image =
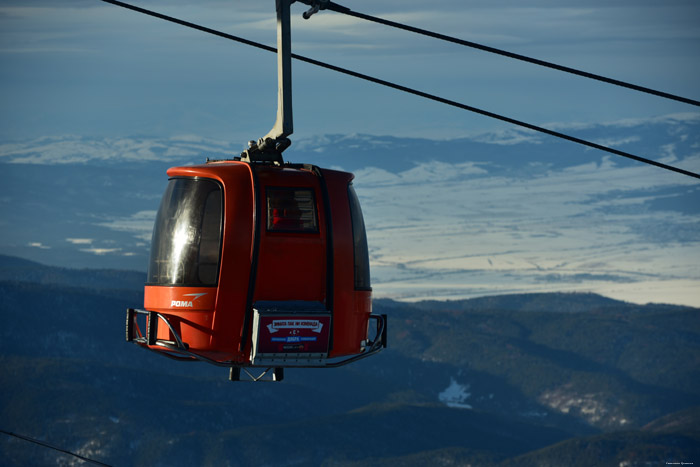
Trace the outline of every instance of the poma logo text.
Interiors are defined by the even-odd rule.
[[[193,297],[192,300],[172,300],[170,306],[172,308],[194,308],[193,302],[207,293],[194,293],[192,294],[184,294],[183,297]]]

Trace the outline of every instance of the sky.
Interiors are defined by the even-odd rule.
[[[141,135],[164,137],[191,134],[244,144],[269,132],[276,114],[276,60],[273,54],[126,10],[97,0],[0,0],[0,138],[5,141],[69,134],[107,137]],[[690,98],[700,99],[700,2],[672,0],[667,2],[576,0],[473,1],[449,0],[439,2],[346,0],[338,3],[358,11]],[[605,122],[628,118],[646,118],[694,109],[690,106],[569,75],[327,11],[303,20],[304,4],[292,5],[292,39],[294,52],[538,125]],[[302,63],[293,63],[295,137],[358,133],[450,139],[508,127],[504,123]],[[274,46],[275,42],[274,0],[132,0],[135,5]]]
[[[32,149],[59,140],[84,145],[151,139],[161,141],[216,141],[216,147],[245,149],[247,141],[266,135],[275,121],[277,101],[276,58],[273,54],[107,4],[99,0],[0,0],[0,147],[4,151],[30,140]],[[354,10],[531,57],[686,97],[700,101],[700,3],[696,0],[645,1],[617,0],[446,0],[437,2],[345,0],[337,2]],[[699,110],[694,107],[402,31],[327,11],[302,20],[306,5],[292,5],[292,48],[295,53],[387,80],[525,122],[556,129],[573,129],[612,122],[641,121]],[[509,124],[296,61],[293,65],[294,135],[297,147],[330,134],[454,139],[513,131]],[[274,0],[131,0],[135,5],[275,47]],[[382,230],[381,221],[393,222],[402,207],[380,205],[397,193],[366,185],[376,203],[368,205],[369,220],[379,224],[373,239],[387,247],[372,268],[400,276],[406,266],[416,265],[432,274],[453,267],[434,260],[437,253],[420,250],[427,256],[406,258],[404,253],[423,243],[424,233],[402,232],[408,243],[395,243],[390,230]],[[505,232],[517,221],[529,222],[526,209],[507,215],[503,229],[462,231],[468,267],[508,263],[515,270],[561,268],[558,255],[548,256],[545,242],[522,243],[522,250],[535,253],[521,264],[493,254],[494,249],[474,253],[467,241],[484,234],[486,240],[509,241]],[[465,197],[519,195],[495,187],[463,184],[453,188]],[[686,261],[682,278],[693,278],[682,289],[690,298],[681,302],[698,304],[696,261]],[[543,206],[586,178],[579,173],[564,185],[558,181],[536,199]],[[541,222],[569,233],[569,215],[556,214],[557,201]],[[591,247],[571,260],[582,266],[597,246],[582,237],[577,245]],[[482,283],[467,284],[479,293],[513,292],[517,289],[487,289]],[[697,251],[678,249],[672,258],[697,258]],[[404,288],[416,284],[398,281],[394,296],[406,298]],[[629,290],[595,289],[628,300]],[[655,171],[650,177],[635,190],[660,183]],[[625,173],[617,172],[605,180],[624,185]],[[447,197],[434,212],[439,216],[452,198]],[[595,180],[601,167],[592,167],[589,175]],[[527,287],[542,280],[533,276]],[[556,251],[571,251],[568,244]],[[600,226],[611,220],[603,215]],[[654,157],[656,148],[644,155]]]

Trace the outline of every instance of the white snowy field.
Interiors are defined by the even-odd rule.
[[[700,307],[700,183],[694,178],[572,146],[551,144],[550,140],[520,130],[460,140],[441,141],[360,135],[331,135],[297,143],[290,159],[353,171],[367,226],[374,296],[413,301],[425,299],[456,299],[509,293],[586,291],[637,303],[669,303]],[[148,138],[85,138],[69,136],[0,144],[0,161],[6,169],[0,175],[0,223],[4,228],[0,243],[0,252],[50,264],[93,268],[146,269],[154,215],[167,178],[163,167],[203,162],[205,156],[220,158],[236,154],[237,145],[198,137]],[[567,128],[595,141],[653,157],[657,160],[700,174],[700,114],[682,114],[647,120]]]
[[[367,225],[375,296],[405,300],[452,299],[507,293],[570,291],[588,291],[636,303],[660,302],[700,307],[700,242],[697,234],[699,217],[668,209],[652,210],[646,204],[655,192],[669,186],[687,185],[689,191],[698,183],[692,179],[643,165],[615,169],[608,159],[602,164],[593,163],[529,178],[491,177],[474,164],[426,163],[396,175],[379,169],[368,168],[357,172],[356,187],[362,202]],[[697,171],[700,167],[700,157],[683,160],[685,168]]]

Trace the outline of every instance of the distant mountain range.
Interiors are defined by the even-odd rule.
[[[285,153],[286,159],[353,171],[368,230],[375,295],[399,300],[450,299],[519,293],[588,291],[637,303],[657,302],[700,306],[700,274],[696,266],[700,249],[700,185],[694,179],[525,130],[515,130],[444,141],[368,135],[327,135],[296,141]],[[214,141],[192,136],[173,137],[87,138],[64,136],[0,144],[0,253],[63,267],[125,269],[145,272],[154,217],[167,180],[167,167],[237,156],[243,144]],[[570,125],[557,130],[700,173],[700,114],[682,114],[648,120],[592,125]]]
[[[464,300],[403,303],[387,299],[374,300],[374,311],[389,315],[389,347],[377,356],[335,370],[289,370],[283,383],[230,383],[224,368],[175,362],[140,349],[124,341],[124,309],[142,304],[142,274],[115,270],[80,270],[42,265],[14,257],[0,256],[0,316],[4,325],[0,333],[0,429],[27,436],[110,465],[494,465],[506,466],[589,465],[641,466],[694,461],[700,457],[700,373],[700,309],[668,305],[636,305],[591,294],[572,293],[503,295]],[[0,433],[0,448],[4,465],[71,464],[76,458]]]

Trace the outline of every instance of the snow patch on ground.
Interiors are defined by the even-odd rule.
[[[438,399],[447,406],[453,408],[472,409],[472,406],[464,402],[472,395],[469,391],[471,385],[462,385],[452,378],[451,377],[449,386],[443,391],[438,394]]]

